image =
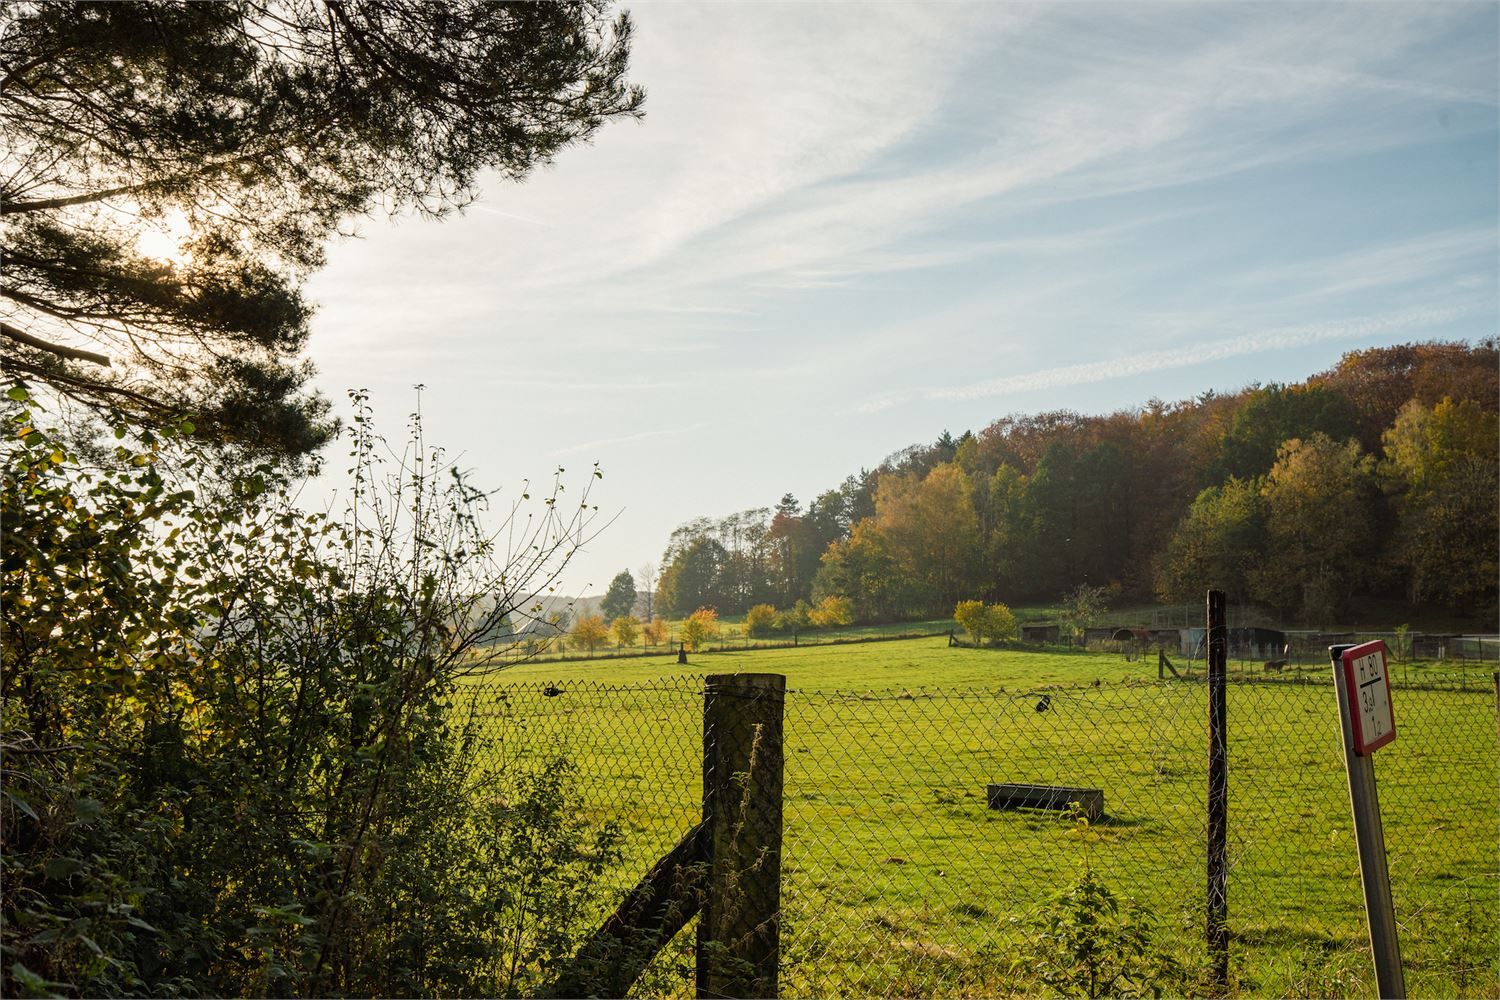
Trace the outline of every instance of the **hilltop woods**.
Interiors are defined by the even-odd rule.
[[[1497,346],[1492,338],[1478,344],[1426,343],[1348,352],[1335,367],[1295,384],[1269,384],[1098,416],[1062,411],[1000,418],[982,429],[907,448],[803,504],[788,493],[773,507],[690,521],[673,532],[663,556],[657,598],[665,612],[684,615],[703,605],[734,615],[757,605],[846,598],[860,622],[948,614],[960,599],[1051,600],[1080,584],[1103,588],[1112,599],[1188,601],[1212,586],[1303,620],[1326,620],[1344,613],[1355,598],[1399,598],[1416,608],[1478,618],[1494,614],[1497,571],[1497,482]]]

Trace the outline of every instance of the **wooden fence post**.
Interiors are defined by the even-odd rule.
[[[1210,590],[1207,595],[1207,665],[1209,724],[1207,810],[1207,851],[1206,938],[1212,964],[1214,984],[1223,996],[1228,990],[1227,855],[1227,715],[1226,692],[1227,641],[1226,596],[1222,591]]]
[[[778,993],[781,837],[782,833],[784,676],[773,674],[725,674],[706,677],[704,726],[703,815],[710,866],[699,919],[696,960],[698,997],[776,997]]]

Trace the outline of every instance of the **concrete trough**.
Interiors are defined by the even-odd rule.
[[[1092,822],[1097,822],[1104,814],[1104,791],[1095,788],[1011,783],[992,783],[987,786],[989,808],[998,810],[1026,808],[1067,811],[1074,802],[1078,803],[1082,815]]]

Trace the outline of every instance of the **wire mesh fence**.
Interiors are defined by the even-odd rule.
[[[1001,995],[1031,992],[1072,973],[1058,948],[1059,894],[1088,877],[1155,924],[1153,975],[1174,975],[1167,992],[1200,993],[1205,958],[1207,689],[1200,681],[1172,680],[1025,689],[821,692],[788,687],[785,700],[780,976],[785,995]],[[1231,990],[1244,995],[1368,995],[1373,988],[1333,689],[1311,678],[1232,681],[1229,691],[1229,903]],[[1398,741],[1380,752],[1376,763],[1408,986],[1413,995],[1494,995],[1500,984],[1497,722],[1494,690],[1397,686]],[[617,821],[625,831],[624,853],[590,919],[598,919],[702,817],[704,677],[688,675],[642,684],[505,684],[502,677],[469,689],[498,764],[523,770],[564,755],[577,765],[577,809],[592,822]],[[1099,790],[1103,808],[1092,823],[1061,809],[992,808],[990,786],[1004,783]],[[635,987],[644,996],[694,992],[692,934],[680,934]]]

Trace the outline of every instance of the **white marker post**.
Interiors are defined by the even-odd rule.
[[[1384,1000],[1400,1000],[1406,996],[1377,792],[1371,754],[1395,739],[1395,726],[1391,703],[1387,648],[1382,640],[1362,644],[1331,646],[1330,651],[1339,707],[1362,884],[1379,995]]]

